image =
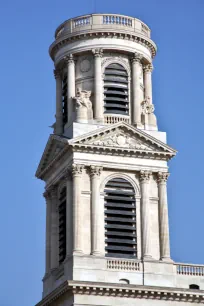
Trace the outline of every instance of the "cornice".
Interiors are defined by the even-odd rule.
[[[153,159],[162,160],[169,160],[175,156],[175,153],[164,152],[150,151],[145,150],[129,149],[117,147],[112,147],[98,146],[83,144],[70,144],[73,148],[73,152],[77,152],[92,153],[100,154],[102,153],[105,155],[109,155],[113,153],[118,156],[134,157],[141,158]]]
[[[57,135],[55,135],[51,134],[49,139],[46,145],[45,149],[41,158],[41,160],[36,172],[35,176],[40,179],[43,179],[44,176],[47,172],[53,165],[56,162],[67,152],[69,148],[68,143],[68,139]],[[52,144],[54,140],[61,142],[65,144],[65,146],[53,159],[46,167],[42,170],[43,165],[46,159],[47,154],[49,153],[49,149]]]
[[[90,39],[103,37],[108,38],[117,38],[127,40],[135,41],[135,42],[144,46],[149,49],[153,59],[155,57],[157,49],[155,44],[154,44],[152,40],[143,35],[137,35],[133,33],[127,33],[126,31],[122,31],[122,30],[118,31],[115,29],[113,30],[93,31],[88,31],[85,33],[81,33],[77,34],[75,33],[64,36],[54,41],[51,45],[49,49],[49,52],[51,57],[53,61],[56,53],[59,49],[65,45],[77,40],[86,39]]]
[[[132,285],[109,283],[96,282],[74,281],[66,281],[35,306],[46,306],[51,305],[52,302],[56,300],[65,293],[69,291],[71,295],[72,294],[85,295],[104,296],[108,296],[120,298],[129,298],[142,299],[159,300],[172,301],[204,304],[204,291],[202,290],[197,291],[188,289],[165,287],[150,286]]]

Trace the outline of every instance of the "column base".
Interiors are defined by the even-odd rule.
[[[149,261],[147,260],[153,260],[152,256],[150,255],[144,255],[143,257],[143,261],[147,261],[145,260]]]
[[[161,257],[160,261],[161,260],[163,262],[169,263],[173,263],[173,260],[169,257]]]
[[[95,251],[90,254],[93,256],[99,256],[100,257],[104,255],[102,253],[98,251]]]
[[[73,255],[83,255],[83,251],[81,250],[74,250],[73,253]]]

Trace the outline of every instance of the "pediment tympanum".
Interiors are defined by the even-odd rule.
[[[141,153],[144,155],[153,155],[153,154],[166,156],[166,159],[169,159],[175,155],[176,151],[164,143],[142,131],[133,127],[127,123],[121,122],[108,127],[103,128],[79,137],[70,140],[69,143],[74,148],[78,150],[92,150],[96,151],[98,150],[103,151],[124,152]]]

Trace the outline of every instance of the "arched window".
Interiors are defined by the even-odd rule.
[[[190,284],[189,287],[189,289],[194,289],[199,290],[200,288],[198,285],[194,284]]]
[[[115,63],[108,65],[105,70],[104,87],[104,111],[105,113],[114,114],[129,115],[128,89],[128,76],[127,72],[122,65]]]
[[[60,264],[65,260],[66,256],[66,187],[65,187],[61,190],[59,200],[59,264]]]
[[[105,189],[105,252],[107,257],[135,258],[137,255],[136,226],[136,213],[135,194],[133,186],[129,182],[124,179],[120,178],[114,178],[107,182]]]

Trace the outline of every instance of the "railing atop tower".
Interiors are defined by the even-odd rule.
[[[188,275],[195,276],[204,276],[204,265],[187,264],[183,263],[176,263],[177,274],[182,275],[186,275],[190,276]]]
[[[98,30],[100,31],[109,29],[110,30],[124,30],[129,32],[138,33],[149,38],[151,33],[149,27],[138,19],[127,16],[115,14],[89,14],[91,15],[86,15],[71,19],[66,21],[58,27],[55,33],[55,38],[57,39],[65,35],[73,34],[80,31],[81,32],[88,30]]]

